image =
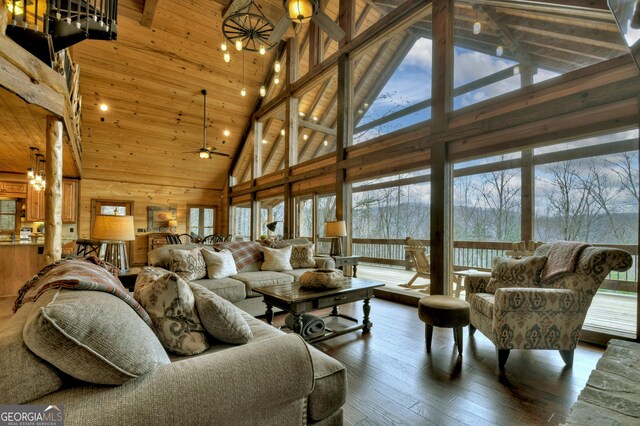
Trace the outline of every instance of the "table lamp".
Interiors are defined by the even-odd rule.
[[[326,223],[325,232],[327,237],[333,237],[330,254],[332,257],[339,256],[343,256],[342,241],[342,237],[347,236],[346,223],[342,220],[338,221],[332,221]]]
[[[92,239],[103,241],[106,245],[105,261],[110,263],[117,267],[122,272],[127,272],[129,269],[129,264],[125,241],[135,240],[134,224],[134,220],[133,216],[97,215],[94,224],[92,231]]]
[[[168,221],[168,225],[171,232],[175,232],[178,224],[176,219],[172,219]]]

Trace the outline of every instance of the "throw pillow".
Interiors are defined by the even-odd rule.
[[[266,271],[278,271],[293,270],[292,266],[290,262],[292,247],[288,246],[280,249],[272,249],[267,247],[263,247],[264,258],[264,262],[262,265],[261,270]]]
[[[491,278],[486,287],[486,292],[494,294],[498,288],[528,287],[538,287],[540,282],[541,272],[547,260],[546,256],[530,256],[519,259],[514,259],[497,257],[493,259]]]
[[[194,283],[189,284],[194,295],[197,308],[201,321],[206,331],[215,338],[223,342],[234,344],[244,344],[253,338],[253,334],[249,326],[241,313],[242,311],[230,302],[212,292],[204,287]]]
[[[201,323],[197,314],[194,297],[188,284],[176,274],[159,268],[145,266],[136,281],[134,296],[146,310],[154,323],[156,333],[163,346],[168,350],[181,355],[194,355],[202,352],[208,348],[208,343]]]
[[[206,249],[202,249],[202,254],[204,258],[207,269],[208,278],[213,279],[218,279],[228,277],[238,273],[233,256],[230,250],[226,249],[216,252]]]
[[[205,278],[207,274],[207,268],[200,248],[196,248],[189,250],[171,249],[169,250],[171,261],[171,271],[176,273],[181,278],[188,281]]]
[[[315,260],[313,256],[313,244],[306,244],[304,245],[295,245],[291,246],[291,257],[290,261],[292,268],[296,269],[301,268],[315,268],[316,264]]]
[[[168,356],[153,332],[128,304],[110,294],[98,291],[58,289],[49,290],[38,298],[24,326],[23,337],[28,348],[38,356],[74,378],[92,383],[118,385],[150,372],[157,366],[171,363]]]

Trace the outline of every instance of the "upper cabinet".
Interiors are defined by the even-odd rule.
[[[23,182],[0,181],[0,196],[4,197],[25,198],[27,191],[27,183]]]
[[[62,223],[76,223],[77,219],[78,197],[78,181],[72,180],[63,180],[62,189]],[[44,190],[36,191],[32,185],[28,185],[27,194],[25,221],[30,222],[40,222],[44,221],[45,211],[45,207]]]

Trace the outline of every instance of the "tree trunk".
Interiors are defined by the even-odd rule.
[[[63,134],[62,121],[56,117],[48,115],[47,120],[46,147],[46,170],[45,207],[45,240],[44,253],[46,262],[51,263],[61,259],[62,249],[61,239],[62,225],[62,173],[63,151]]]

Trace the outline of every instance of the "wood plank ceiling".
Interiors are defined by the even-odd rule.
[[[259,96],[259,88],[266,73],[258,53],[246,52],[244,57],[246,97],[240,97],[242,73],[242,54],[233,51],[231,63],[224,63],[220,47],[223,37],[221,29],[225,1],[194,0],[187,2],[163,0],[155,2],[155,12],[150,19],[148,10],[144,22],[150,22],[150,28],[142,26],[144,3],[132,0],[121,0],[119,4],[118,41],[84,41],[74,47],[73,54],[81,69],[81,88],[83,96],[83,116],[84,178],[223,190],[227,177],[230,159],[216,156],[209,160],[199,158],[195,152],[202,146],[203,104],[201,89],[207,89],[207,143],[221,152],[233,155],[239,144],[242,131]],[[274,19],[282,14],[280,1],[260,2],[266,15]],[[272,49],[265,57],[265,69],[275,53]],[[110,107],[107,112],[100,111],[99,105],[104,102]],[[224,129],[231,133],[228,137],[223,136]]]

